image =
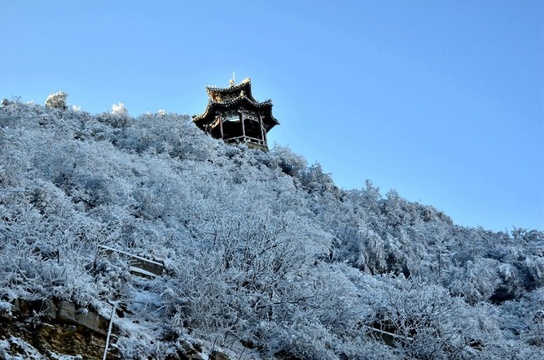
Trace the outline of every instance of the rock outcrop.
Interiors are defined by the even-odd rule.
[[[16,299],[11,304],[11,311],[0,311],[0,358],[29,359],[57,359],[61,354],[65,360],[71,356],[75,359],[102,359],[104,352],[108,330],[109,320],[91,310],[81,308],[69,301],[52,299],[38,300],[28,300]],[[203,356],[199,348],[184,340],[177,339],[174,348],[178,349],[160,358],[167,360],[203,360],[207,358],[211,360],[229,360],[228,356],[218,351],[214,351],[208,356]],[[124,359],[123,354],[114,346],[109,345],[107,360]],[[113,333],[110,340],[110,344],[116,340],[118,331],[117,327],[113,325]]]
[[[0,313],[0,338],[7,340],[15,338],[21,339],[36,349],[40,354],[47,355],[53,354],[76,355],[85,354],[85,358],[94,359],[101,359],[103,355],[106,341],[106,337],[109,321],[96,313],[85,309],[78,309],[75,304],[67,301],[45,300],[27,300],[17,299],[12,304],[11,313]],[[15,342],[11,341],[10,355],[23,355]],[[120,359],[119,353],[114,349],[109,351],[108,359]]]

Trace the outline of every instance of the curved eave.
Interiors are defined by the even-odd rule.
[[[239,97],[226,102],[217,102],[210,99],[205,112],[199,115],[193,115],[193,122],[202,128],[206,124],[213,122],[215,118],[215,113],[219,110],[225,110],[234,108],[239,105],[245,105],[245,108],[255,110],[259,110],[263,111],[263,121],[267,131],[280,123],[272,116],[272,103],[270,99],[263,102],[257,102],[245,96],[239,96]]]
[[[271,100],[267,100],[262,102],[255,101],[254,99],[244,94],[243,96],[239,96],[235,98],[228,101],[220,102],[218,102],[211,100],[211,102],[215,103],[222,106],[229,107],[242,104],[245,103],[245,104],[251,106],[249,107],[260,108],[270,106],[272,106]]]
[[[258,102],[254,101],[246,96],[240,96],[236,98],[225,102],[218,102],[211,99],[208,102],[207,108],[203,114],[193,116],[193,121],[197,121],[210,115],[215,115],[214,112],[218,109],[227,109],[232,108],[238,105],[248,105],[248,108],[253,109],[259,109],[273,106],[270,99],[263,102]]]
[[[247,81],[241,83],[237,85],[231,86],[227,88],[220,88],[212,86],[206,86],[206,91],[211,99],[213,93],[222,94],[230,94],[239,95],[241,91],[244,91],[244,95],[250,99],[254,102],[258,101],[252,96],[251,85],[251,81]]]

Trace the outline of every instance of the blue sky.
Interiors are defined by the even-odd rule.
[[[406,199],[432,205],[450,215],[457,224],[503,231],[515,227],[544,229],[544,1],[137,1],[125,1],[2,1],[0,15],[0,99],[19,95],[22,101],[44,102],[48,94],[62,90],[69,94],[68,102],[94,114],[110,110],[113,103],[123,102],[133,116],[162,109],[172,112],[194,114],[204,111],[207,101],[205,85],[227,86],[234,70],[238,81],[251,76],[254,95],[258,100],[273,99],[275,117],[282,123],[268,134],[271,141],[291,148],[312,163],[317,162],[345,189],[362,188],[368,178],[385,193],[393,188]]]

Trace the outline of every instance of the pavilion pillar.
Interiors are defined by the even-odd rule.
[[[219,115],[218,117],[220,124],[220,130],[221,138],[224,138],[223,123],[222,115]]]
[[[267,146],[266,136],[266,132],[264,130],[264,126],[263,126],[261,113],[258,113],[259,127],[260,125],[261,135],[261,139],[263,142],[263,144],[261,145]]]
[[[240,115],[240,120],[242,124],[242,129],[243,141],[246,142],[245,125],[245,118],[244,113],[243,111],[239,111]]]

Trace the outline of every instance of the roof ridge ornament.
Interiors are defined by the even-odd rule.
[[[232,75],[232,79],[229,80],[230,87],[236,86],[235,85],[235,71],[233,71]]]

